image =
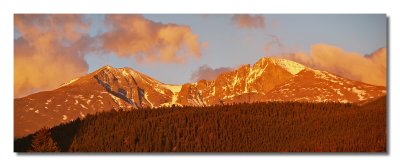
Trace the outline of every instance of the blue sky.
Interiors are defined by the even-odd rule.
[[[254,64],[260,57],[284,53],[303,52],[308,53],[312,45],[321,43],[335,46],[350,52],[356,52],[362,54],[367,54],[371,53],[379,48],[387,47],[387,17],[383,14],[335,14],[331,15],[327,14],[272,14],[260,15],[264,22],[264,28],[245,28],[235,25],[232,19],[233,14],[220,14],[216,15],[212,14],[203,15],[195,14],[147,14],[143,17],[155,23],[183,25],[187,26],[191,29],[192,33],[198,36],[199,43],[207,43],[207,47],[201,47],[201,54],[199,58],[189,57],[186,63],[163,63],[159,62],[147,63],[138,63],[134,56],[118,56],[112,52],[89,52],[84,55],[84,59],[88,65],[88,71],[92,72],[106,65],[110,65],[114,67],[129,67],[155,78],[165,83],[176,84],[181,84],[191,81],[191,75],[201,66],[205,64],[212,68],[229,67],[233,68],[245,64]],[[93,15],[83,15],[83,21],[89,24],[88,36],[93,37],[101,36],[103,33],[108,32],[110,28],[105,22],[105,15],[97,14]],[[276,43],[266,52],[264,47],[277,39],[281,42],[280,48]],[[14,39],[21,37],[17,27],[14,34]]]

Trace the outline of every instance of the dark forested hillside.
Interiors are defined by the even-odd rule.
[[[82,152],[386,152],[386,98],[384,97],[362,106],[334,103],[306,103],[284,102],[241,104],[205,107],[178,107],[106,112],[88,116],[84,119],[80,119],[50,129],[52,139],[60,147],[61,151]],[[33,135],[29,136],[15,140],[14,147],[16,152],[30,151]]]

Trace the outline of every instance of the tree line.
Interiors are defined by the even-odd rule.
[[[168,108],[121,110],[115,110],[88,115],[83,119],[78,119],[66,124],[62,124],[50,129],[44,129],[34,134],[15,140],[14,147],[16,152],[36,151],[33,147],[39,147],[37,137],[41,137],[42,142],[48,142],[49,151],[76,152],[386,152],[386,97],[380,99],[362,106],[350,104],[328,103],[276,102],[246,104],[246,103],[205,107],[181,107],[173,106]]]

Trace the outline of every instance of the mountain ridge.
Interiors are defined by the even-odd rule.
[[[187,83],[179,85],[166,84],[130,68],[114,68],[108,65],[84,76],[70,81],[51,91],[40,92],[21,98],[14,99],[15,111],[14,110],[15,136],[22,136],[33,132],[44,126],[51,126],[79,118],[83,118],[88,114],[115,109],[131,109],[167,107],[172,106],[208,106],[224,104],[283,101],[316,102],[329,102],[352,103],[367,102],[381,96],[386,95],[386,87],[375,86],[343,78],[324,71],[315,70],[295,62],[283,59],[263,57],[253,65],[247,64],[235,70],[223,73],[213,80],[201,80],[194,83]]]

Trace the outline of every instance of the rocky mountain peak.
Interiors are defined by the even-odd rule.
[[[225,104],[280,101],[289,102],[315,102],[366,103],[379,97],[386,95],[386,88],[367,84],[347,79],[322,71],[312,69],[298,63],[283,59],[264,57],[252,65],[244,65],[235,70],[221,74],[214,80],[202,80],[197,82],[180,85],[165,84],[151,77],[130,68],[115,68],[111,66],[105,66],[85,76],[73,80],[52,91],[41,92],[14,100],[15,112],[14,120],[16,124],[15,135],[20,136],[36,131],[45,125],[51,126],[72,120],[80,117],[82,118],[89,114],[113,109],[122,110],[132,109],[166,107],[175,105],[182,106],[207,106]]]

